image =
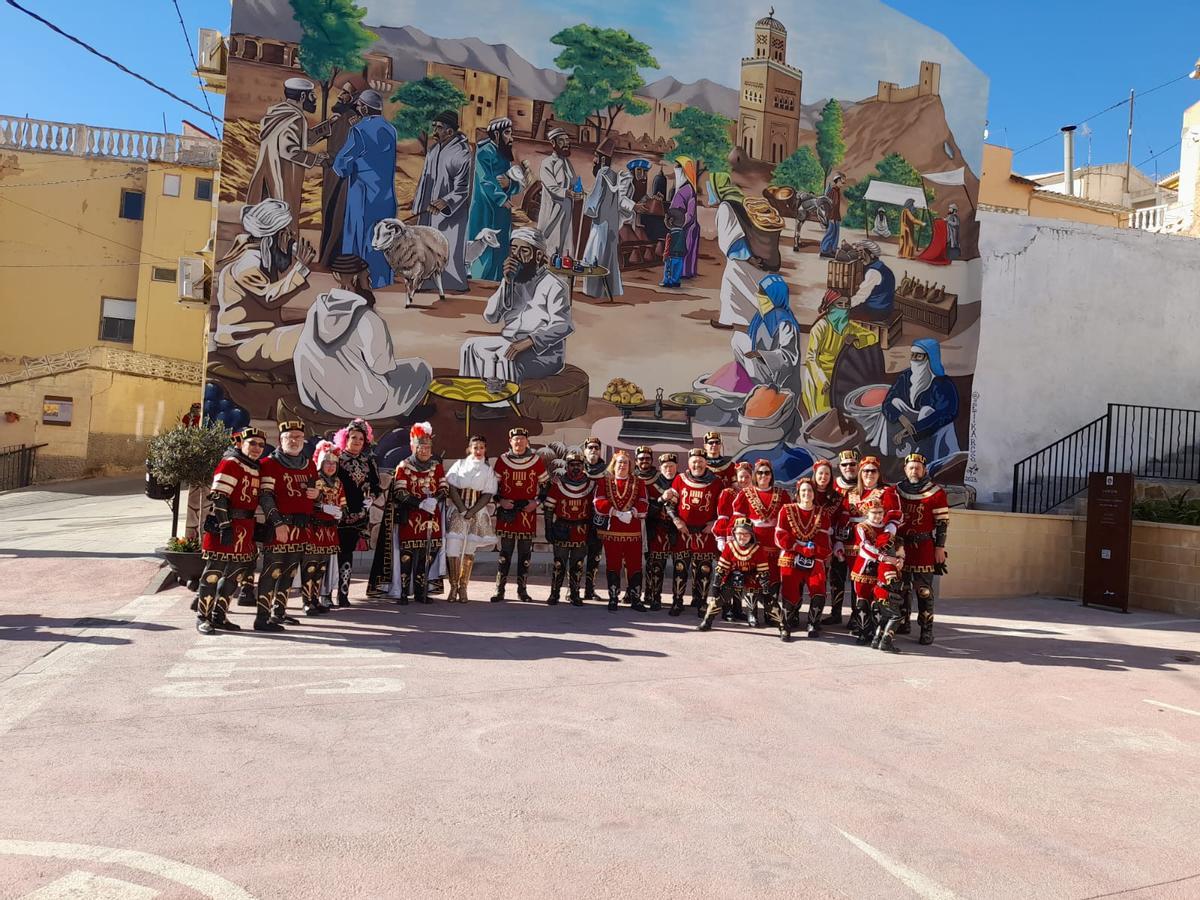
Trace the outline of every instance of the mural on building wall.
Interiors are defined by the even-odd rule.
[[[302,417],[324,430],[358,414],[386,430],[430,419],[443,442],[476,430],[496,436],[518,423],[540,442],[576,443],[594,432],[610,445],[690,443],[690,433],[723,429],[729,446],[786,461],[798,475],[811,458],[852,446],[885,457],[892,472],[912,449],[926,453],[943,481],[962,481],[976,350],[980,278],[975,217],[987,80],[942,37],[874,0],[800,0],[753,13],[702,0],[683,22],[650,18],[582,24],[544,0],[492,14],[453,1],[416,14],[408,4],[343,0],[233,0],[208,392],[236,418]]]

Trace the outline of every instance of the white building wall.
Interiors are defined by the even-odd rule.
[[[979,352],[972,396],[971,457],[966,481],[975,486],[982,504],[1011,491],[1012,464],[1105,413],[1108,402],[1200,409],[1200,242],[1194,238],[981,212],[982,293]]]

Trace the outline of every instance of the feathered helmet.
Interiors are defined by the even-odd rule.
[[[410,431],[410,447],[415,448],[420,441],[428,439],[432,441],[433,433],[432,425],[428,422],[418,422],[411,426]]]
[[[326,440],[321,440],[316,445],[314,449],[313,460],[320,471],[326,461],[331,459],[336,462],[340,455],[340,449],[333,442]]]
[[[344,451],[347,447],[349,436],[353,431],[362,434],[367,445],[374,444],[374,436],[372,427],[365,419],[355,418],[335,434],[334,441],[339,450]]]

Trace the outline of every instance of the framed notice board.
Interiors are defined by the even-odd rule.
[[[1132,534],[1132,511],[1134,492],[1134,476],[1130,474],[1093,473],[1089,474],[1082,603],[1086,606],[1095,605],[1120,608],[1122,612],[1128,613]]]

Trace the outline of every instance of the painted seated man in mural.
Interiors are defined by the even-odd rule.
[[[916,452],[928,459],[931,468],[960,450],[955,428],[959,407],[958,391],[942,364],[940,344],[932,338],[923,338],[913,341],[909,369],[902,373],[889,389],[882,408],[883,415],[889,424],[888,434],[892,453],[898,457],[903,457]]]
[[[319,295],[308,311],[294,355],[296,381],[301,403],[313,410],[342,418],[392,419],[406,415],[423,399],[432,381],[432,370],[422,358],[396,359],[393,342],[385,321],[375,309],[376,299],[368,284],[368,263],[355,255],[336,256],[330,267],[339,286]]]
[[[891,320],[894,314],[896,283],[895,273],[883,261],[881,248],[875,241],[863,240],[854,244],[854,250],[858,251],[864,266],[863,281],[850,299],[852,307],[851,314],[852,318],[887,322]]]
[[[872,330],[850,319],[850,300],[833,289],[826,292],[818,311],[818,318],[811,328],[803,364],[802,387],[802,400],[809,419],[831,409],[831,393],[833,374],[838,358],[847,345],[862,349],[879,343],[879,336]]]
[[[465,135],[459,129],[459,115],[451,109],[435,115],[432,125],[432,140],[425,159],[423,170],[415,190],[412,212],[418,216],[418,224],[435,228],[445,236],[449,245],[449,261],[441,277],[441,285],[448,293],[463,293],[469,289],[469,274],[465,257],[473,172],[471,147]]]
[[[800,326],[790,307],[790,293],[786,280],[778,274],[769,274],[758,285],[758,310],[745,331],[733,334],[731,342],[735,357],[754,383],[791,391],[794,398],[799,397],[803,370],[800,364],[801,350],[801,337]]]
[[[574,330],[569,296],[564,282],[546,269],[547,260],[545,240],[538,229],[523,227],[512,231],[510,254],[503,267],[504,278],[487,303],[483,316],[486,323],[503,325],[500,335],[469,338],[462,346],[460,354],[460,374],[490,381],[507,381],[519,384],[525,380],[556,375],[564,368],[566,339]]]
[[[397,135],[395,129],[382,115],[383,99],[375,90],[363,90],[358,97],[355,105],[360,118],[351,128],[345,143],[332,164],[335,173],[346,179],[346,198],[341,247],[344,254],[356,255],[369,265],[371,288],[380,288],[392,285],[393,273],[385,254],[372,246],[372,236],[376,224],[383,219],[395,217],[396,203],[394,183]]]
[[[281,199],[268,199],[243,208],[242,216],[243,233],[238,235],[229,251],[218,264],[216,325],[212,336],[214,350],[234,353],[241,367],[248,370],[274,369],[279,364],[290,363],[301,331],[301,324],[283,325],[282,307],[306,285],[310,265],[315,256],[315,249],[305,240],[294,240],[290,227],[294,221],[287,203]]]

